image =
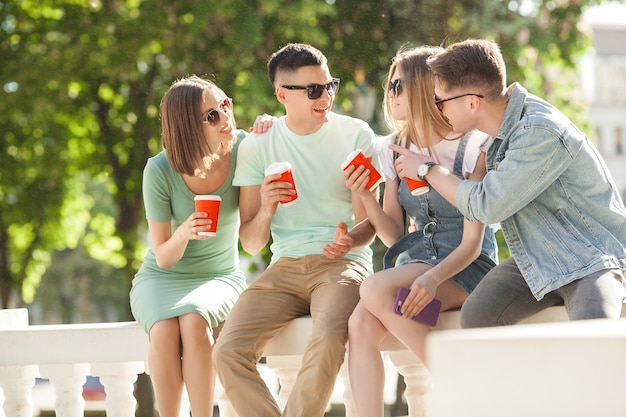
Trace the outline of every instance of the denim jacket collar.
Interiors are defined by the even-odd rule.
[[[508,87],[507,92],[508,97],[509,97],[502,123],[496,137],[501,140],[509,136],[516,125],[523,116],[524,112],[524,107],[528,91],[518,83],[516,82]]]

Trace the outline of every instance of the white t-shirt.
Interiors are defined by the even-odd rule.
[[[465,179],[474,171],[479,154],[481,145],[489,136],[483,132],[473,131],[468,141],[464,156],[462,170],[462,174]],[[460,141],[460,140],[443,140],[434,146],[435,154],[438,159],[438,163],[452,172],[457,151]],[[380,156],[384,174],[391,179],[395,179],[397,176],[394,163],[394,152],[387,146],[395,141],[396,133],[383,138],[380,148]],[[427,155],[428,149],[420,149],[411,142],[409,150]]]
[[[347,156],[355,149],[361,149],[366,156],[373,157],[373,165],[380,171],[380,162],[374,145],[375,135],[366,122],[346,116],[331,113],[328,121],[315,133],[303,136],[294,134],[286,125],[286,116],[279,118],[265,134],[250,134],[239,147],[235,177],[232,184],[239,186],[257,185],[262,183],[266,167],[275,162],[288,161],[291,165],[298,198],[291,206],[279,205],[271,223],[272,244],[272,264],[281,257],[298,257],[314,254],[322,254],[322,248],[331,242],[338,223],[345,222],[350,229],[355,223],[350,190],[346,188],[341,165]],[[372,251],[368,246],[360,250],[349,252],[347,257],[372,270]]]

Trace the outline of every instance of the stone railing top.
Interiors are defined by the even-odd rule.
[[[16,329],[4,329],[0,338],[0,365],[9,366],[17,366],[34,364],[91,363],[145,361],[147,357],[148,347],[148,338],[143,328],[134,322],[119,322],[115,323],[94,323],[50,325],[31,325]],[[112,337],[116,343],[111,343]]]

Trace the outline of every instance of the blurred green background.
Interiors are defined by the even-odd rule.
[[[327,55],[332,74],[342,80],[335,110],[366,119],[380,136],[388,133],[381,120],[382,84],[391,59],[401,46],[442,45],[476,36],[498,41],[506,58],[510,82],[519,81],[531,91],[557,104],[575,121],[582,122],[585,107],[573,99],[578,81],[577,60],[590,44],[589,34],[578,29],[583,10],[599,1],[414,0],[232,0],[228,2],[209,0],[182,1],[164,0],[25,0],[0,2],[0,308],[31,306],[39,318],[67,323],[75,321],[114,321],[130,319],[127,296],[131,280],[146,250],[146,225],[141,195],[141,174],[147,158],[161,151],[158,107],[161,97],[173,81],[190,73],[210,77],[234,99],[238,127],[247,129],[259,113],[282,114],[266,76],[266,62],[271,53],[290,41],[314,44]],[[383,249],[377,241],[377,268]]]

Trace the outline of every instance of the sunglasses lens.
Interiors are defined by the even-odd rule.
[[[206,121],[212,126],[215,126],[220,120],[219,112],[216,110],[211,110],[207,115]]]
[[[311,99],[317,99],[322,96],[323,91],[326,86],[317,84],[309,86],[307,91],[308,93],[308,98]]]
[[[392,92],[393,96],[396,97],[400,95],[402,93],[403,89],[402,84],[402,80],[398,79],[397,79],[392,82],[389,85],[388,91]]]
[[[330,96],[335,95],[338,90],[339,84],[339,80],[334,80],[329,83],[324,85],[317,84],[311,85],[307,87],[308,99],[314,100],[320,98],[324,90],[326,90]]]
[[[230,98],[226,98],[218,105],[218,109],[214,109],[208,112],[206,119],[206,123],[212,126],[216,126],[220,120],[220,111],[226,112],[226,109],[232,109],[232,101]]]

